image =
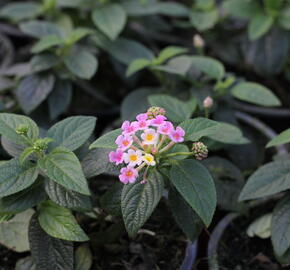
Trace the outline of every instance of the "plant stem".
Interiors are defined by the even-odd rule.
[[[162,149],[161,149],[159,153],[160,153],[164,152],[168,150],[172,147],[174,146],[175,142],[171,141],[169,144]]]
[[[192,152],[174,152],[176,153],[171,153],[166,155],[165,157],[172,157],[176,156],[183,155],[189,156],[193,154]]]

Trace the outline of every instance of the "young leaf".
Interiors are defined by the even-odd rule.
[[[60,37],[62,37],[62,32],[61,28],[57,25],[51,22],[44,21],[40,21],[34,20],[36,21],[30,21],[22,23],[19,25],[22,32],[24,32],[26,34],[36,38],[41,38],[50,35],[56,35]]]
[[[65,119],[59,122],[50,128],[47,133],[46,136],[53,139],[53,141],[50,146],[52,148],[59,146],[59,147],[63,147],[69,150],[73,151],[77,149],[85,143],[89,138],[92,134],[94,130],[96,122],[96,118],[87,116],[74,116]]]
[[[164,95],[158,94],[160,95],[152,95],[148,97],[148,100],[151,106],[158,106],[164,108],[166,111],[166,116],[172,121],[178,123],[183,121],[191,116],[195,109],[195,107],[190,107],[187,103],[175,98],[168,95]]]
[[[211,29],[217,22],[219,18],[219,15],[217,9],[211,9],[213,10],[205,11],[192,11],[190,15],[190,21],[192,25],[200,31],[205,31]]]
[[[16,90],[16,96],[19,103],[24,112],[27,114],[31,113],[34,110],[45,100],[52,90],[55,82],[55,78],[53,74],[49,74],[47,75],[31,75],[23,79]]]
[[[290,142],[290,129],[288,129],[284,131],[270,141],[266,146],[267,148],[270,147],[279,145],[283,144],[288,143]]]
[[[257,40],[258,39],[269,31],[274,22],[274,18],[272,16],[261,14],[256,14],[251,20],[248,29],[248,34],[251,41]]]
[[[71,212],[67,209],[57,205],[51,201],[47,201],[42,203],[39,209],[39,213],[38,220],[41,227],[46,233],[53,237],[69,241],[76,241],[81,242],[89,240],[87,236],[78,224]]]
[[[87,79],[87,80],[91,79],[96,72],[98,67],[98,61],[94,55],[90,52],[80,47],[74,46],[70,51],[64,58],[64,62],[69,71],[73,73],[76,76],[83,79]]]
[[[215,210],[217,201],[214,183],[211,176],[205,167],[198,162],[194,160],[184,160],[176,162],[172,167],[170,171],[170,179],[172,183],[183,198],[192,208],[199,216],[207,227],[210,224]]]
[[[140,58],[142,59],[137,59],[131,62],[127,69],[126,74],[127,78],[128,77],[141,70],[142,70],[151,65],[151,61],[147,59],[144,59]]]
[[[26,159],[28,159],[30,155],[32,155],[35,151],[36,150],[32,147],[29,147],[27,148],[23,151],[19,157],[19,160],[22,165],[24,163]]]
[[[112,131],[111,131],[107,133],[99,138],[94,142],[90,145],[89,149],[98,148],[116,149],[117,147],[115,141],[117,138],[122,132],[122,130],[121,129],[117,129]]]
[[[7,161],[0,164],[0,173],[1,177],[0,184],[0,198],[16,193],[32,185],[36,180],[38,175],[38,171],[37,167],[27,162],[21,165],[18,159],[12,159],[9,161]]]
[[[0,212],[3,213],[15,214],[15,213],[24,211],[35,206],[47,198],[43,185],[41,183],[37,183],[24,190],[12,195],[0,199]]]
[[[121,203],[123,219],[128,233],[133,238],[138,232],[138,231],[144,224],[151,215],[153,211],[157,205],[163,193],[164,185],[162,175],[158,171],[154,170],[148,176],[146,184],[141,184],[140,181],[133,184],[128,184],[124,185],[122,192],[121,199]]]
[[[73,44],[77,42],[82,39],[88,35],[92,33],[92,30],[88,28],[84,28],[80,27],[81,28],[77,28],[72,31],[66,41],[66,43],[71,44]]]
[[[198,117],[199,118],[184,120],[180,125],[185,131],[185,140],[188,141],[197,141],[201,138],[205,136],[214,135],[219,129],[219,123],[215,121],[206,118]]]
[[[169,197],[168,197],[170,208],[176,221],[178,225],[186,235],[188,239],[192,241],[196,240],[200,233],[203,228],[203,223],[201,220],[193,210],[180,195],[175,189],[176,188],[171,188],[169,192]]]
[[[154,64],[161,64],[165,62],[167,60],[175,56],[188,52],[188,49],[180,47],[174,46],[168,46],[159,53],[158,57],[154,60]]]
[[[290,228],[289,224],[290,214],[290,198],[289,194],[281,200],[279,201],[274,210],[272,220],[271,234],[271,238],[275,253],[280,257],[283,256],[290,247]]]
[[[250,82],[243,82],[238,84],[231,89],[231,93],[235,98],[248,102],[264,106],[280,106],[281,104],[278,98],[267,88],[259,84]]]
[[[109,4],[99,7],[98,7],[93,11],[92,16],[93,21],[98,28],[112,40],[115,40],[121,32],[125,26],[127,18],[127,15],[125,11],[120,4]]]
[[[47,53],[43,53],[45,54],[36,55],[33,57],[32,57],[30,62],[31,68],[33,72],[38,72],[42,71],[47,70],[55,66],[60,63],[60,59],[56,56],[52,54]]]
[[[78,248],[75,252],[75,270],[90,270],[91,267],[93,262],[92,254],[90,249],[87,245],[83,245],[79,247]]]
[[[35,53],[40,53],[53,47],[59,45],[63,44],[64,42],[61,38],[56,35],[49,35],[42,38],[32,47],[31,52],[37,54]]]
[[[85,178],[79,161],[75,154],[63,148],[56,148],[43,158],[38,161],[38,165],[41,170],[47,175],[50,180],[54,181],[59,184],[66,188],[80,193],[86,195],[90,195],[90,193],[87,182]]]
[[[25,139],[15,131],[20,127],[22,126],[26,126],[28,128],[27,137],[32,140],[34,140],[38,138],[39,134],[39,130],[35,122],[29,118],[25,116],[21,115],[6,113],[1,113],[0,116],[0,134],[6,139],[13,143],[18,144],[27,145],[27,140]]]
[[[240,195],[239,200],[246,200],[259,198],[275,194],[280,192],[286,190],[290,189],[290,160],[280,160],[278,161],[271,162],[261,167],[249,178]]]
[[[74,191],[70,190],[67,189],[55,182],[48,179],[46,179],[45,184],[45,188],[46,192],[51,200],[57,204],[63,207],[69,208],[69,209],[82,212],[83,211],[87,211],[91,210],[92,206],[91,202],[90,197],[84,195]]]
[[[16,215],[10,220],[6,222],[0,223],[0,243],[10,249],[16,252],[24,252],[29,251],[29,244],[27,230],[28,232],[29,223],[30,219],[34,212],[32,209],[30,209]]]
[[[30,221],[29,230],[29,240],[31,252],[34,262],[36,263],[37,269],[42,270],[51,269],[60,270],[69,269],[73,269],[74,260],[73,259],[73,246],[72,242],[61,240],[50,236],[41,228],[37,218],[37,214],[34,214]]]

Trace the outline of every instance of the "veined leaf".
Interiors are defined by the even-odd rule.
[[[111,131],[105,134],[99,138],[93,143],[91,144],[89,148],[91,149],[95,148],[99,148],[116,149],[117,147],[115,141],[120,134],[121,136],[122,131],[121,129],[117,129],[112,131]]]

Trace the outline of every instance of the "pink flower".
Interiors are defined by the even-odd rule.
[[[134,183],[136,180],[138,176],[138,171],[135,169],[131,167],[124,167],[126,168],[122,168],[120,172],[122,173],[119,176],[120,181],[125,184],[130,183]]]
[[[127,149],[133,144],[133,140],[131,136],[129,135],[119,135],[116,140],[115,142],[122,151],[123,149],[123,151]]]
[[[184,140],[185,131],[180,127],[177,127],[175,131],[174,129],[170,134],[169,136],[172,141],[177,143],[178,142],[183,142]]]
[[[148,117],[147,113],[143,113],[136,116],[137,121],[144,121],[148,119]]]
[[[145,112],[144,114],[140,114],[136,116],[137,121],[133,122],[133,123],[137,130],[143,130],[149,127],[151,121],[150,120],[146,120],[148,119],[148,116]]]
[[[131,123],[128,121],[124,121],[121,128],[122,128],[123,132],[123,134],[129,135],[133,134],[136,130],[135,122]]]
[[[115,150],[117,151],[111,151],[109,154],[109,158],[110,162],[115,163],[116,163],[116,165],[123,163],[123,159],[124,155],[123,151],[119,149]]]
[[[168,121],[165,121],[163,124],[158,127],[158,133],[166,135],[169,135],[174,129],[174,127],[172,123]]]
[[[139,150],[134,151],[136,150],[129,149],[128,152],[129,153],[124,153],[124,161],[129,165],[127,166],[133,167],[137,165],[140,165],[142,161],[142,152]]]
[[[163,124],[167,118],[166,117],[162,115],[157,115],[159,116],[155,116],[157,117],[151,120],[151,125],[154,126],[159,126]]]

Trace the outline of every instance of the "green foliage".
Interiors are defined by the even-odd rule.
[[[290,142],[290,129],[288,129],[284,131],[274,138],[269,142],[268,141],[267,147],[270,147],[279,145],[283,144],[288,143]]]
[[[90,149],[96,148],[100,148],[115,149],[117,148],[115,141],[117,137],[121,134],[121,129],[117,129],[112,131],[111,131],[107,133],[99,138],[93,143],[90,145]]]

